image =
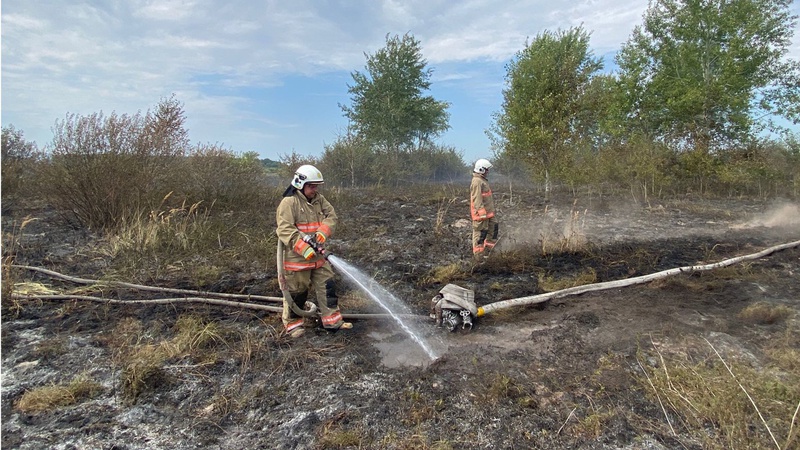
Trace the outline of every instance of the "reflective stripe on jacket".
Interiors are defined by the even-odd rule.
[[[481,221],[495,216],[495,208],[491,189],[484,175],[473,172],[473,176],[470,188],[470,199],[471,217],[473,221]]]
[[[297,271],[317,269],[323,266],[327,261],[320,255],[316,255],[307,261],[302,255],[302,250],[309,245],[302,241],[302,236],[320,231],[330,238],[336,226],[337,217],[333,206],[319,193],[309,202],[299,189],[293,195],[283,198],[277,209],[276,216],[277,228],[275,232],[284,245],[284,269],[288,271]]]

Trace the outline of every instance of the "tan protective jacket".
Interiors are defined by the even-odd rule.
[[[298,271],[315,269],[323,266],[326,261],[319,253],[309,260],[303,259],[302,252],[309,245],[301,239],[304,234],[314,235],[317,230],[323,232],[329,239],[332,235],[337,222],[337,216],[333,207],[319,192],[310,203],[299,189],[292,196],[284,197],[278,207],[276,215],[277,226],[276,233],[285,246],[284,261],[284,269],[288,271]]]
[[[491,218],[495,216],[495,207],[492,192],[487,180],[483,174],[473,172],[473,176],[470,188],[470,199],[471,217],[473,221],[482,221]]]

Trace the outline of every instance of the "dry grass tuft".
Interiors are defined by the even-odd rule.
[[[540,242],[541,254],[544,255],[567,252],[574,253],[585,249],[588,244],[588,240],[585,234],[585,225],[586,211],[581,212],[577,207],[577,200],[574,201],[569,216],[563,224],[557,214],[548,215],[548,207],[546,207],[543,216],[545,220],[549,220],[549,223],[544,223],[541,228]]]
[[[434,227],[434,232],[437,236],[441,234],[445,228],[447,213],[450,207],[456,202],[457,198],[453,197],[448,199],[443,198],[439,199],[438,204]]]
[[[171,341],[172,347],[176,354],[180,354],[208,348],[220,343],[225,343],[218,325],[214,322],[206,321],[195,315],[186,315],[178,318],[174,327],[176,335]]]
[[[597,411],[591,411],[590,413],[579,419],[575,425],[569,427],[570,432],[575,436],[585,439],[594,440],[598,439],[604,432],[608,424],[614,418],[614,412],[606,411],[601,412]]]
[[[90,399],[98,395],[102,390],[102,386],[92,380],[84,374],[75,377],[71,382],[64,384],[54,384],[33,389],[25,392],[15,404],[15,408],[24,413],[36,413],[48,411],[61,407],[68,406],[78,403],[86,399]]]
[[[466,279],[468,275],[462,266],[458,261],[447,265],[434,267],[429,272],[423,279],[423,283],[436,283],[447,284],[454,281]]]
[[[4,232],[2,236],[3,251],[2,264],[2,283],[0,283],[0,306],[4,314],[8,312],[11,316],[16,317],[20,314],[23,308],[22,304],[19,300],[11,298],[16,286],[14,272],[11,267],[15,262],[17,251],[21,248],[20,239],[23,231],[29,224],[38,219],[27,216],[19,225],[15,220],[9,232]]]
[[[367,432],[360,427],[352,428],[348,428],[346,422],[346,413],[341,413],[336,416],[324,422],[319,428],[317,432],[318,437],[317,446],[325,449],[366,448],[367,443]]]
[[[597,276],[595,270],[589,267],[576,274],[557,279],[550,275],[546,275],[540,274],[538,278],[539,285],[542,290],[546,292],[552,292],[573,287],[596,283],[597,281]]]
[[[637,380],[663,412],[670,434],[689,435],[707,449],[748,448],[793,448],[798,442],[797,412],[800,395],[800,373],[795,365],[794,370],[765,370],[724,359],[710,344],[705,348],[690,343],[678,354],[665,355],[654,343],[654,353],[644,356],[647,360],[660,362],[647,365],[640,363],[643,373]],[[795,350],[778,345],[771,353],[778,354]]]
[[[115,360],[121,367],[120,382],[124,400],[133,401],[149,388],[156,386],[167,377],[164,368],[167,361],[176,358],[190,358],[201,361],[203,365],[213,364],[218,358],[217,346],[227,346],[227,342],[223,339],[223,333],[218,324],[204,320],[194,315],[185,315],[178,318],[173,329],[175,333],[171,339],[159,341],[149,339],[140,322],[134,319],[123,320],[116,328],[108,342],[112,347],[116,347]],[[245,348],[242,354],[249,354]]]
[[[121,373],[121,386],[124,399],[131,402],[135,401],[148,387],[151,387],[164,378],[163,367],[168,355],[160,345],[147,344],[134,347],[130,353],[124,357],[122,362],[123,366]]]
[[[758,302],[748,306],[738,314],[738,318],[746,322],[763,325],[769,325],[784,321],[787,318],[792,315],[792,309],[784,305],[776,305],[765,302]]]

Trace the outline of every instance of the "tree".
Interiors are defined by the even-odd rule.
[[[796,122],[800,117],[800,75],[800,63],[784,60],[797,18],[789,13],[790,0],[654,0],[646,12],[643,25],[636,28],[616,59],[621,72],[619,78],[626,118],[635,123],[639,130],[680,147],[707,153],[730,143],[744,143],[770,121],[761,121],[777,114]]]
[[[351,96],[352,106],[339,105],[357,135],[386,152],[397,154],[414,146],[420,147],[449,128],[448,104],[423,94],[430,88],[432,69],[426,68],[427,62],[422,58],[420,42],[407,33],[404,37],[386,35],[386,46],[373,55],[365,54],[367,59],[366,74],[356,71],[351,74],[355,84],[348,85],[348,91]]]
[[[508,64],[502,111],[495,115],[495,122],[490,132],[496,147],[514,160],[522,162],[544,176],[548,189],[551,172],[570,159],[570,145],[590,140],[588,135],[596,128],[598,112],[602,110],[601,89],[604,83],[594,82],[594,74],[602,68],[602,61],[593,57],[589,47],[589,35],[581,26],[565,31],[541,33]]]

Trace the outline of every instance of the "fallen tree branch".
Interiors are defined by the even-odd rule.
[[[197,295],[205,297],[214,297],[253,300],[258,300],[272,302],[281,302],[284,300],[280,297],[274,297],[246,294],[217,293],[215,292],[181,289],[159,287],[115,281],[107,281],[79,278],[66,275],[50,270],[38,267],[22,265],[11,265],[12,268],[18,268],[42,273],[57,278],[79,284],[95,284],[149,291],[189,295]]]
[[[192,297],[170,298],[127,300],[105,298],[101,297],[81,295],[54,294],[40,295],[31,295],[11,294],[11,299],[22,300],[80,300],[122,305],[161,304],[186,303],[201,303],[241,308],[262,310],[280,313],[282,312],[282,307],[253,303],[232,301],[222,299],[203,297]],[[356,313],[343,313],[342,316],[348,319],[358,319],[393,318],[388,314]],[[409,318],[428,319],[428,316],[414,315],[403,315]]]
[[[623,287],[644,283],[682,273],[688,273],[711,270],[728,266],[744,261],[757,259],[775,252],[786,249],[800,246],[800,241],[794,241],[765,249],[757,253],[737,257],[706,265],[685,266],[638,277],[579,286],[547,293],[495,302],[478,308],[477,316],[480,317],[491,312],[510,307],[535,304],[558,298],[590,292]]]
[[[11,294],[11,299],[24,300],[79,300],[99,302],[111,304],[161,304],[184,303],[202,303],[226,306],[242,307],[277,312],[282,312],[282,307],[251,303],[239,302],[221,299],[202,297],[162,298],[154,299],[146,299],[128,300],[114,299],[92,296],[64,294],[34,295]]]

